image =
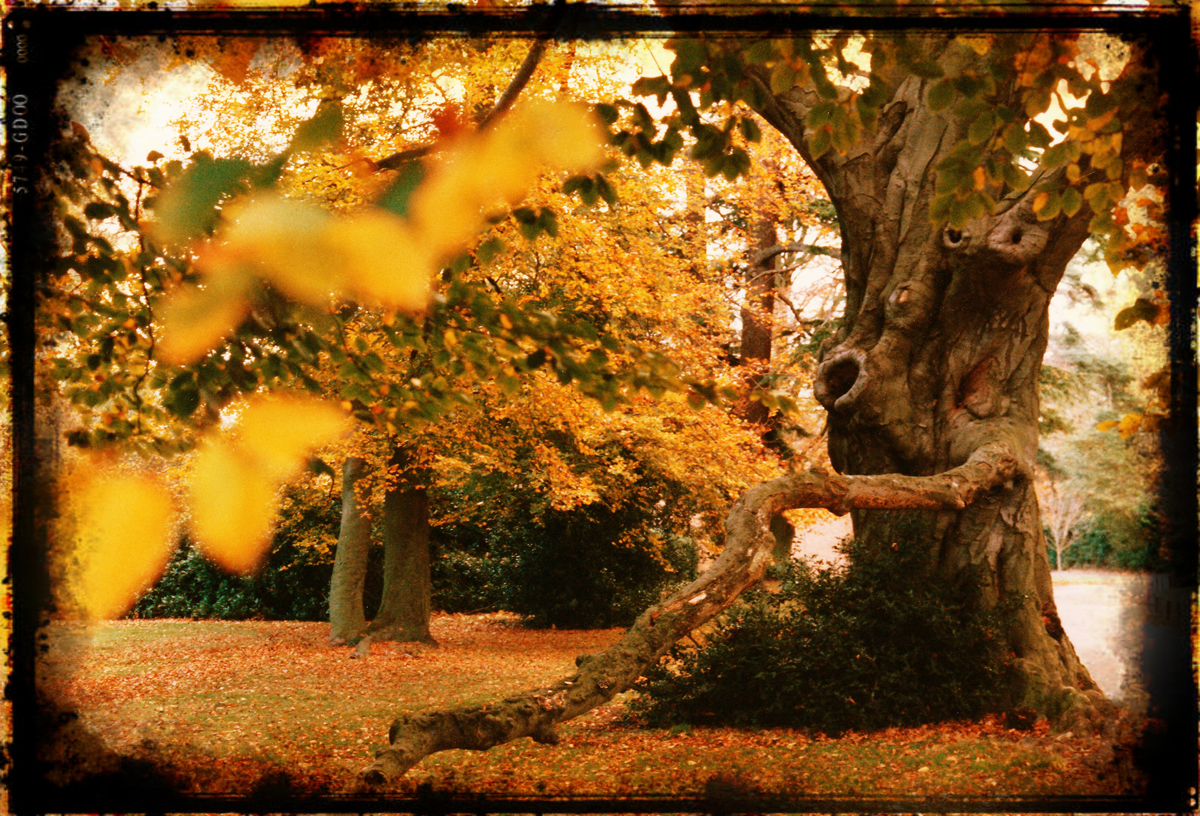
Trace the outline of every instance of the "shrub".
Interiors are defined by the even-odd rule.
[[[545,512],[539,525],[502,530],[491,540],[493,557],[500,556],[504,608],[525,616],[530,626],[569,628],[603,628],[628,625],[648,606],[657,601],[668,587],[695,576],[699,557],[693,541],[684,537],[661,533],[646,525],[646,519],[635,513],[623,514],[595,505],[568,511]]]
[[[184,538],[159,582],[141,597],[129,614],[134,617],[152,618],[175,617],[235,620],[252,619],[315,621],[328,620],[328,594],[340,508],[336,502],[293,500],[275,533],[267,559],[255,576],[245,577],[228,574],[208,560]],[[296,493],[288,493],[289,501]]]
[[[840,546],[852,565],[850,569],[817,571],[797,562],[782,570],[782,586],[777,595],[754,589],[717,620],[703,649],[676,648],[635,687],[643,693],[633,703],[633,713],[652,725],[663,726],[675,723],[796,727],[829,734],[975,717],[998,708],[1006,653],[1001,646],[1002,612],[983,612],[970,605],[965,586],[956,588],[921,578],[920,547],[904,547],[865,559],[853,539]]]
[[[1091,566],[1110,569],[1147,571],[1161,568],[1160,545],[1163,537],[1162,520],[1153,503],[1143,503],[1132,512],[1104,511],[1091,516],[1082,524],[1068,551],[1066,561],[1073,566]]]
[[[506,571],[510,566],[509,560],[489,554],[486,542],[458,528],[449,530],[436,530],[432,541],[431,564],[432,606],[438,610],[454,613],[471,613],[500,609],[504,606]]]

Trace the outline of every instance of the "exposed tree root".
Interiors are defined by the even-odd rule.
[[[774,539],[770,529],[770,520],[786,509],[820,506],[842,514],[853,508],[961,509],[982,493],[1015,477],[1019,462],[1007,446],[996,443],[981,446],[963,465],[936,476],[918,477],[898,475],[846,476],[811,472],[784,477],[756,486],[745,493],[732,509],[726,521],[726,546],[721,556],[705,573],[658,605],[646,609],[618,643],[601,652],[577,658],[578,671],[552,685],[524,692],[492,704],[428,710],[400,717],[391,724],[388,747],[379,751],[372,765],[360,773],[363,781],[376,786],[403,775],[429,754],[452,749],[484,750],[523,737],[554,745],[557,725],[595,708],[628,688],[677,641],[727,608],[747,588],[758,582],[771,564]]]

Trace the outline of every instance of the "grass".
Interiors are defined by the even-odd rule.
[[[416,651],[402,644],[376,644],[367,660],[349,660],[351,650],[327,646],[327,625],[303,623],[152,621],[115,622],[87,631],[59,624],[50,628],[50,649],[39,675],[47,689],[80,715],[79,723],[119,754],[146,760],[174,774],[181,789],[196,794],[245,793],[264,777],[284,770],[298,789],[337,794],[357,791],[356,774],[385,742],[390,720],[404,712],[492,700],[555,680],[572,669],[576,655],[597,651],[619,638],[619,630],[585,631],[524,630],[504,615],[440,615],[431,627],[442,648]],[[429,757],[396,784],[400,796],[427,790],[531,798],[567,796],[690,797],[729,793],[750,796],[1059,796],[1127,793],[1096,758],[1104,746],[1092,735],[1051,736],[1043,722],[1031,732],[1008,731],[996,720],[827,738],[787,729],[641,728],[624,713],[628,692],[607,705],[562,726],[557,747],[522,740],[485,752],[449,751]]]

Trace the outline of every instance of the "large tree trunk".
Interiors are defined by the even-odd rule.
[[[999,444],[1020,463],[1012,483],[963,509],[936,513],[898,513],[861,509],[852,514],[856,536],[871,546],[891,546],[900,527],[917,526],[924,534],[903,538],[927,549],[932,567],[947,580],[972,579],[981,606],[1016,598],[1020,605],[1007,637],[1016,658],[1011,701],[1053,716],[1100,695],[1060,624],[1053,597],[1048,559],[1032,479],[1037,443],[1037,377],[1048,336],[1048,305],[1068,262],[1088,236],[1089,211],[1039,222],[1032,209],[1033,191],[1003,201],[998,212],[957,229],[936,227],[930,212],[939,162],[967,138],[967,123],[930,112],[923,102],[928,82],[912,77],[895,77],[893,100],[882,109],[878,130],[843,156],[832,150],[817,158],[808,154],[804,118],[815,97],[800,89],[769,99],[761,113],[799,149],[824,183],[839,216],[847,302],[844,325],[822,353],[815,380],[815,396],[829,412],[829,448],[833,466],[843,474],[938,474],[960,465],[984,445]],[[945,42],[930,37],[928,53],[936,55]]]
[[[355,490],[365,471],[366,462],[362,457],[350,456],[343,463],[342,510],[339,534],[330,589],[330,642],[334,645],[346,644],[361,636],[366,628],[363,595],[371,538],[370,519],[365,515],[362,500]]]
[[[939,162],[968,138],[968,122],[932,112],[924,105],[929,82],[881,64],[876,69],[890,93],[874,128],[844,154],[830,150],[817,157],[809,151],[805,124],[820,95],[801,86],[776,96],[765,68],[742,65],[757,84],[756,110],[790,140],[821,179],[839,215],[847,300],[844,326],[823,352],[813,389],[829,416],[831,461],[842,475],[801,474],[753,488],[734,507],[726,523],[726,549],[714,565],[694,582],[643,614],[618,644],[599,654],[577,659],[580,671],[552,685],[493,704],[402,716],[392,724],[390,742],[363,777],[374,784],[404,772],[428,753],[454,748],[483,749],[524,736],[553,742],[555,724],[601,704],[629,686],[678,639],[723,610],[765,573],[774,543],[769,522],[788,507],[823,507],[853,514],[856,532],[869,546],[884,547],[900,541],[926,549],[930,567],[947,580],[970,580],[983,607],[1008,599],[1017,606],[1006,639],[1014,657],[1008,703],[1070,722],[1110,708],[1080,662],[1057,616],[1033,480],[1038,418],[1037,375],[1048,336],[1048,305],[1068,262],[1089,234],[1089,209],[1040,221],[1032,210],[1036,189],[1005,196],[995,212],[957,229],[937,227],[931,213]],[[936,61],[952,37],[931,33],[925,43],[909,43],[913,51]],[[741,60],[744,42],[721,40],[731,60]],[[1049,181],[1065,178],[1061,167],[1044,174]],[[1084,156],[1078,164],[1084,178],[1090,169]],[[1139,136],[1126,130],[1126,149]]]
[[[431,607],[431,571],[429,504],[426,488],[418,483],[419,475],[414,473],[412,452],[401,443],[396,448],[389,463],[388,486],[385,494],[382,525],[384,552],[383,600],[367,631],[371,641],[390,640],[420,642],[437,645],[429,630]]]

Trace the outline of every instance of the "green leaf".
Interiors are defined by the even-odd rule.
[[[821,128],[813,133],[808,142],[809,149],[814,159],[823,156],[832,146],[831,134],[828,130]]]
[[[832,125],[835,113],[838,109],[838,106],[831,102],[825,101],[817,104],[810,110],[806,118],[806,126],[813,130],[819,129],[826,125]]]
[[[318,475],[327,475],[336,479],[338,475],[331,466],[319,458],[313,457],[308,460],[307,465],[308,472]]]
[[[942,79],[931,86],[927,93],[926,99],[929,109],[934,112],[938,112],[947,108],[954,102],[956,95],[956,89],[953,81],[949,79]]]
[[[668,78],[664,76],[642,77],[635,81],[631,87],[632,94],[639,96],[655,96],[659,105],[663,104],[666,97],[671,91],[671,84]]]
[[[1083,200],[1082,196],[1078,190],[1074,188],[1068,188],[1062,191],[1061,200],[1061,209],[1064,214],[1069,217],[1075,215],[1083,205]]]
[[[618,201],[618,197],[615,190],[605,176],[601,175],[596,177],[596,188],[600,196],[610,208],[616,208]]]
[[[619,113],[618,108],[614,105],[606,103],[596,104],[594,109],[597,115],[605,125],[611,125],[616,122],[619,117]]]
[[[170,412],[183,419],[188,418],[199,406],[201,397],[198,389],[191,380],[181,381],[182,375],[172,382],[164,399],[163,404]]]
[[[1124,330],[1140,321],[1153,325],[1160,312],[1158,304],[1149,299],[1139,297],[1133,305],[1122,310],[1115,316],[1114,325],[1115,330]]]
[[[705,63],[706,50],[702,42],[692,39],[681,39],[675,41],[674,48],[676,55],[671,67],[672,77],[678,78],[685,74],[689,75]]]
[[[334,101],[326,101],[321,103],[315,115],[298,127],[290,143],[289,152],[310,152],[318,150],[337,139],[341,135],[344,125],[344,116],[340,102]]]
[[[88,219],[98,221],[103,220],[117,213],[116,209],[112,206],[104,202],[94,201],[85,206],[84,210],[84,214]]]
[[[732,181],[736,180],[740,176],[748,174],[751,168],[751,160],[748,153],[744,150],[740,148],[735,148],[728,157],[722,171],[723,174],[727,180]]]
[[[940,66],[936,61],[926,58],[912,61],[908,66],[912,74],[922,79],[939,79],[945,74]]]
[[[559,229],[556,213],[553,209],[547,208],[542,210],[538,223],[540,229],[552,238],[558,237]]]
[[[754,43],[745,49],[745,57],[748,62],[752,64],[764,64],[770,61],[774,57],[775,53],[773,43],[769,40],[761,40]]]
[[[755,143],[759,143],[762,138],[762,133],[760,128],[756,121],[749,117],[742,117],[739,121],[739,127],[743,136],[748,142]]]
[[[424,180],[426,175],[425,166],[419,161],[413,161],[403,166],[397,177],[376,202],[376,206],[400,216],[407,216],[412,196]]]
[[[1058,216],[1061,210],[1062,202],[1062,197],[1060,191],[1044,191],[1035,198],[1035,208],[1037,219],[1041,221],[1049,220]],[[1041,206],[1037,206],[1040,202]]]
[[[482,242],[475,250],[475,255],[479,262],[484,265],[488,265],[505,251],[506,247],[504,241],[498,237],[492,236]]]
[[[1100,213],[1108,209],[1111,203],[1108,194],[1108,186],[1105,182],[1089,184],[1083,192],[1083,198],[1087,201],[1093,212]]]
[[[989,140],[994,132],[995,128],[995,116],[989,111],[977,117],[971,124],[968,129],[968,140],[973,144],[978,145],[983,144]]]
[[[246,181],[254,170],[253,165],[242,159],[214,159],[206,153],[197,153],[193,162],[171,186],[157,199],[155,207],[156,231],[159,238],[169,243],[179,243],[205,234],[215,225],[217,218],[216,207],[224,198],[244,188]]]
[[[1047,148],[1052,143],[1052,138],[1048,130],[1039,122],[1034,121],[1029,123],[1028,128],[1028,137],[1026,141],[1029,146],[1041,149]]]
[[[769,84],[772,93],[776,95],[781,95],[787,93],[794,86],[796,74],[791,65],[785,62],[780,62],[774,68],[771,73]]]
[[[1042,165],[1047,168],[1056,168],[1077,161],[1081,154],[1080,145],[1075,141],[1064,141],[1047,148],[1043,156]]]

